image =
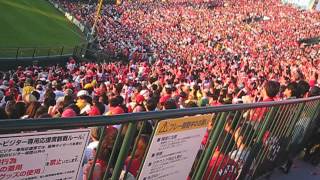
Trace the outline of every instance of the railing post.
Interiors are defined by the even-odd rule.
[[[151,145],[152,139],[153,138],[155,134],[155,130],[153,130],[148,143],[147,146],[146,150],[143,156],[140,167],[139,168],[138,173],[136,177],[140,177],[140,174],[142,170],[143,165],[146,159],[146,157]],[[159,121],[157,121],[154,127],[156,128],[158,125]]]
[[[78,46],[75,46],[73,52],[73,56],[77,56],[75,55],[78,49]]]
[[[195,173],[196,173],[195,178],[196,180],[201,179],[202,179],[207,166],[209,160],[213,151],[215,146],[216,146],[219,136],[224,129],[224,127],[227,117],[228,113],[226,112],[222,112],[222,114],[220,118],[219,117],[216,127],[211,131],[214,131],[209,139],[209,143],[208,147],[205,151],[204,157],[203,158],[200,163],[199,168]]]
[[[20,48],[17,48],[16,57],[16,59],[18,59],[18,55],[19,55]]]
[[[64,50],[64,46],[63,45],[61,51],[60,56],[62,56]]]
[[[36,49],[35,47],[33,53],[32,58],[34,59],[36,51]]]
[[[122,136],[123,138],[122,133],[124,125],[121,125],[121,126],[118,132],[114,143],[113,146],[108,162],[106,169],[106,171],[104,175],[103,180],[107,180],[108,178],[109,173],[109,169],[111,168],[113,164],[112,164],[114,160],[116,155],[116,151],[117,151],[119,146],[120,146],[123,139],[122,140]]]
[[[125,159],[127,156],[129,152],[130,146],[134,138],[134,133],[135,135],[137,123],[135,122],[133,123],[129,123],[129,125],[122,145],[116,162],[113,173],[111,179],[112,180],[118,180],[122,170],[122,168],[124,164]]]
[[[134,156],[136,151],[139,140],[141,136],[143,130],[146,125],[146,121],[143,121],[143,123],[139,131],[134,144],[132,151],[130,157],[131,155],[131,158],[128,164],[127,163],[126,171],[124,175],[124,179],[127,179],[127,174],[128,176],[129,169],[131,166],[133,159]]]
[[[98,127],[102,129],[99,140],[98,146],[96,151],[96,155],[94,157],[93,164],[92,162],[92,167],[91,167],[88,175],[88,179],[90,180],[92,179],[95,166],[96,162],[98,158],[97,158],[99,153],[101,153],[102,143],[104,139],[105,135],[105,127]]]

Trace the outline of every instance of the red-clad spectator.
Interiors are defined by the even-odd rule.
[[[227,145],[229,144],[224,142],[230,142],[223,137],[228,137],[230,136],[222,135],[219,139],[217,146],[217,147],[213,153],[212,159],[210,161],[207,169],[203,177],[206,180],[210,180],[231,179],[236,179],[238,175],[239,171],[239,167],[238,163],[231,159],[228,154],[231,150],[230,146]]]
[[[105,114],[108,115],[112,115],[123,114],[125,112],[121,106],[120,108],[121,102],[120,103],[119,98],[115,97],[111,99],[110,98],[109,105],[109,111]]]
[[[142,159],[144,155],[145,151],[147,147],[148,139],[148,137],[143,135],[143,136],[140,137],[137,142],[137,148],[133,157],[130,156],[126,159],[125,164],[126,167],[131,174],[135,177],[137,176],[138,172],[139,169],[143,159]]]
[[[265,102],[274,101],[274,99],[279,92],[280,88],[280,84],[278,82],[272,81],[267,81],[264,86],[262,91],[262,95],[261,98],[262,98],[261,102]],[[250,112],[250,120],[253,121],[261,122],[264,118],[266,116],[267,108],[265,107],[263,108],[258,108]]]

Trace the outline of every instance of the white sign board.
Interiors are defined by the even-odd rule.
[[[208,121],[211,120],[212,115],[198,115],[200,116],[186,117],[181,118],[165,120],[160,122],[157,127],[140,174],[139,179],[144,180],[175,179],[173,180],[187,179],[188,174],[189,174],[203,138],[207,128]]]
[[[76,180],[81,167],[85,148],[89,138],[90,129],[81,129],[79,130],[67,130],[29,133],[24,133],[5,135],[0,135],[0,179],[3,180],[15,179],[13,180],[28,179],[34,179],[55,180],[59,179],[70,180]]]

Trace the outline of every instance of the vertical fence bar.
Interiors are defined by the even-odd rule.
[[[299,105],[298,110],[296,116],[294,118],[294,122],[295,122],[290,128],[289,126],[291,132],[288,132],[286,136],[289,136],[290,134],[292,135],[290,136],[295,135],[291,133],[294,132],[295,131],[292,131],[297,122],[298,122],[301,117],[301,115],[305,107],[306,103],[302,103],[300,104]]]
[[[298,105],[298,107],[299,105],[298,110],[294,118],[294,123],[295,121],[294,125],[298,122],[301,117],[301,115],[306,105],[306,103],[302,103]],[[294,126],[292,126],[289,128],[293,130]],[[289,134],[286,135],[289,136]]]
[[[195,177],[195,179],[202,179],[203,176],[207,166],[207,161],[208,163],[210,156],[211,158],[212,151],[214,150],[214,146],[217,144],[217,140],[219,136],[221,131],[223,131],[223,130],[227,115],[227,112],[222,112],[221,118],[218,120],[217,127],[216,127],[212,130],[214,130],[212,137],[210,137],[210,143],[208,146],[207,150],[206,150],[203,158],[201,162],[200,163],[199,169],[197,171]]]
[[[302,110],[300,113],[300,109],[301,107],[303,111],[304,102],[303,104],[295,104],[295,111],[291,112],[291,117],[290,114],[288,120],[287,118],[284,127],[279,130],[278,131],[275,136],[280,138],[277,139],[279,140],[282,138],[286,139],[286,144],[283,143],[285,142],[281,142],[280,147],[281,145],[279,152],[277,153],[281,153],[281,148],[283,152],[284,151],[287,151],[287,147],[291,142],[291,138],[289,139],[286,138],[288,138],[288,134],[292,134],[294,128],[297,122],[301,116]],[[294,152],[287,152],[286,154],[285,161],[280,162],[280,163],[278,161],[278,164],[274,164],[274,166],[273,168],[277,167],[278,165],[282,165],[286,162],[290,164],[292,162],[293,158],[293,156],[292,155],[296,153]],[[279,154],[276,155],[279,156]],[[283,164],[280,164],[281,162]],[[275,158],[277,158],[276,156]]]
[[[238,126],[241,124],[241,118],[243,114],[243,112],[241,112],[241,113],[237,110],[232,121],[230,125],[231,131],[232,132],[226,132],[229,133],[230,133],[229,136],[231,139],[228,139],[228,138],[228,134],[226,136],[223,143],[223,147],[221,147],[221,149],[225,147],[226,143],[227,145],[227,150],[232,149],[236,146],[236,141],[237,141],[239,137],[236,139],[234,144],[232,144],[234,136]],[[218,173],[217,173],[220,168],[222,164],[225,164],[225,158],[230,155],[224,155],[224,156],[216,171],[217,171],[213,178],[214,179],[215,179]],[[209,179],[212,179],[211,176],[213,169],[218,161],[216,161],[214,166],[212,168],[209,175]],[[226,164],[228,164],[230,159],[228,160],[227,160]],[[229,142],[225,142],[228,140],[229,140]],[[219,157],[221,153],[217,156]],[[231,135],[231,137],[230,136]]]
[[[81,49],[79,54],[82,58],[82,54],[85,52],[85,48],[83,44],[81,47]],[[83,51],[84,51],[84,52],[83,53]]]
[[[222,136],[224,132],[225,127],[227,123],[227,119],[228,119],[231,113],[230,111],[226,117],[226,121],[224,122],[222,130],[218,129],[215,129],[215,131],[220,131],[219,137],[216,140],[216,142],[219,142],[220,138],[225,138],[228,136],[222,137]],[[213,156],[214,151],[216,150],[218,144],[216,143],[214,147],[212,153],[211,151],[210,157],[207,163],[204,173],[206,173],[206,169],[207,171],[209,164],[210,166],[210,162]],[[211,176],[213,171],[213,168],[212,168],[209,173],[209,174],[208,178],[209,176],[209,180]],[[217,163],[217,161],[216,161],[213,167],[215,167]],[[219,153],[218,157],[222,154],[220,153]],[[221,164],[220,162],[218,169],[219,169],[219,168]],[[222,148],[221,146],[220,148]],[[203,175],[202,176],[203,178]]]
[[[248,115],[239,126],[235,127],[234,131],[237,131],[239,129],[240,133],[241,131],[243,132],[250,137],[251,135],[251,138],[249,139],[242,139],[241,143],[246,144],[246,148],[251,147],[251,144],[255,142],[256,142],[256,132],[258,131],[253,129],[256,127],[258,128],[260,121],[258,121],[252,122],[250,116]],[[244,151],[237,147],[237,143],[240,139],[239,135],[236,140],[235,138],[234,141],[235,143],[233,149],[235,146],[236,150],[233,152],[237,152],[236,153],[231,155],[231,159],[235,160],[236,163],[239,164],[238,175],[240,176],[249,158],[250,154],[252,150],[249,151],[249,152],[245,150]],[[270,109],[266,109],[268,110],[263,113],[269,114],[270,113]],[[248,110],[250,112],[254,111],[258,108],[256,108]],[[264,122],[266,117],[265,115],[261,121],[262,122]],[[246,127],[244,127],[244,124],[250,124]],[[234,159],[235,157],[236,159],[238,155],[238,160]],[[249,138],[247,137],[242,137],[245,138]],[[233,135],[235,135],[235,132],[234,133]],[[240,154],[239,152],[240,150]]]
[[[105,137],[105,127],[100,127],[98,128],[102,128],[102,131],[100,136],[98,145],[95,157],[94,156],[94,160],[91,168],[89,172],[88,179],[91,180],[93,175],[93,173],[97,159],[99,153],[100,153],[102,145],[102,143]]]
[[[280,129],[284,127],[281,125],[286,124],[282,122],[286,122],[288,117],[289,117],[290,112],[291,111],[287,110],[291,108],[286,106],[283,106],[279,107],[279,110],[275,116],[275,117],[271,123],[270,121],[270,125],[268,129],[269,131],[269,137],[273,137],[273,132],[272,132],[275,127],[278,127],[276,128]],[[261,164],[259,164],[262,160],[264,157],[265,153],[267,153],[267,146],[263,146],[265,147],[261,148],[258,154],[258,157],[256,161],[256,165],[258,166]],[[280,125],[277,121],[281,119],[282,124]],[[268,140],[267,138],[266,140]]]
[[[212,128],[210,132],[209,131],[209,136],[208,136],[209,138],[206,143],[201,154],[197,164],[196,165],[193,173],[191,179],[194,179],[196,174],[196,172],[197,172],[204,157],[205,153],[205,149],[209,146],[210,142],[210,136],[211,138],[214,131],[214,127],[216,127],[219,119],[220,119],[221,115],[221,113],[216,113],[218,114],[213,114],[211,120],[211,121],[215,121],[213,122],[212,123]]]
[[[317,116],[315,115],[319,115],[320,111],[320,102],[318,99],[318,103],[316,103],[315,107],[316,105],[315,109],[310,118],[312,118],[309,123],[305,130],[305,133],[303,134],[303,136],[304,136],[302,141],[305,143],[306,139],[308,139],[311,135],[310,131],[314,130],[313,129],[313,126],[315,126],[315,122],[317,119],[316,120]],[[306,132],[310,132],[308,133],[306,133]]]
[[[300,118],[299,117],[300,124],[304,124],[303,128],[305,132],[309,132],[308,131],[311,127],[313,124],[313,119],[312,119],[313,110],[316,110],[312,108],[313,104],[310,104],[310,102],[307,102],[304,109],[302,114]],[[302,138],[301,136],[302,141],[307,138],[304,137],[309,135],[308,134],[308,133],[303,133]],[[302,144],[304,143],[299,142]],[[301,122],[304,121],[303,123]]]
[[[156,129],[160,121],[161,120],[157,120],[155,124],[154,128],[150,137],[148,143],[146,150],[143,156],[143,158],[141,162],[141,164],[138,171],[137,178],[140,177],[140,173],[142,170],[143,165],[145,161],[146,157],[151,145],[151,143],[156,131]]]
[[[316,103],[315,107],[316,105],[314,112],[312,113],[311,118],[312,118],[311,121],[314,121],[317,116],[318,114],[319,116],[320,110],[320,101],[317,103]]]
[[[126,179],[130,168],[133,160],[134,158],[134,157],[137,147],[138,142],[139,144],[139,140],[143,130],[146,125],[146,121],[143,121],[143,123],[140,130],[139,131],[138,136],[137,134],[136,140],[134,145],[130,156],[131,156],[131,158],[128,164],[124,175],[124,179]]]
[[[214,113],[211,119],[211,121],[215,121],[213,122],[212,123],[212,128],[210,132],[209,131],[209,136],[208,136],[209,138],[206,143],[204,149],[203,147],[203,151],[200,156],[197,164],[196,165],[193,173],[191,179],[194,179],[197,171],[198,171],[200,164],[204,156],[205,152],[205,150],[208,146],[210,141],[210,137],[212,137],[213,132],[213,128],[216,127],[219,117],[220,119],[221,114],[219,112],[216,116]]]
[[[129,124],[126,135],[125,135],[123,143],[120,150],[119,155],[117,159],[117,161],[115,165],[111,179],[112,180],[118,180],[122,170],[123,165],[124,165],[125,158],[126,158],[129,152],[129,148],[134,138],[134,135],[136,131],[137,123],[135,122],[133,123],[129,123]]]
[[[124,125],[121,125],[121,126],[117,134],[111,154],[109,158],[108,165],[107,163],[106,171],[103,178],[105,180],[107,180],[108,176],[109,170],[112,166],[111,166],[115,157],[117,148],[121,145],[122,137],[122,132]]]
[[[77,56],[78,46],[75,46],[73,50],[73,56]]]
[[[16,55],[16,59],[18,59],[20,48],[17,48]]]
[[[60,56],[62,56],[63,55],[64,47],[63,45],[61,49]]]
[[[249,171],[249,166],[250,168],[251,167],[254,160],[249,158],[253,158],[251,154],[255,154],[255,156],[254,158],[258,158],[256,157],[261,153],[262,149],[258,148],[259,147],[255,144],[253,144],[252,150],[251,150],[249,155],[243,165],[242,169],[240,173],[240,176],[242,176],[247,173],[243,173],[243,171]],[[262,113],[266,114],[259,120],[261,121],[255,121],[252,125],[255,129],[253,137],[257,137],[259,132],[261,132],[263,128],[263,126],[267,121],[268,118],[271,113],[271,108],[268,108],[267,110]],[[255,111],[259,108],[254,108],[256,109],[250,110],[253,111],[255,114],[254,110]],[[266,129],[270,126],[269,124],[264,128]],[[255,143],[257,143],[257,139],[255,139]],[[252,175],[253,177],[253,174],[249,174]],[[250,117],[249,120],[250,122]],[[247,165],[248,167],[246,167]],[[263,134],[264,136],[264,133]]]
[[[255,166],[252,172],[254,173],[251,173],[255,176],[256,171],[259,167],[265,160],[265,159],[269,154],[270,153],[268,148],[269,148],[268,142],[269,138],[275,138],[279,140],[287,128],[285,128],[288,120],[292,119],[292,118],[295,114],[290,111],[291,109],[292,111],[291,105],[285,105],[280,107],[279,106],[279,110],[275,116],[275,117],[271,123],[269,130],[269,135],[265,142],[267,145],[264,144],[264,145],[260,150],[258,154],[258,157],[255,162]],[[282,118],[283,116],[284,118],[284,119]],[[272,145],[272,140],[271,143]]]
[[[228,162],[225,162],[225,157],[226,159],[227,155],[222,155],[224,154],[220,151],[217,157],[218,160],[220,156],[223,156],[222,160],[219,162],[217,159],[214,164],[211,168],[209,174],[209,179],[216,179],[216,177],[220,169],[220,167],[225,165],[225,163],[227,164]],[[228,147],[227,145],[228,149],[230,144],[231,144],[232,139],[228,139],[228,135],[226,133],[226,136],[221,138],[224,138],[224,140],[221,147],[220,146],[220,150],[224,148],[225,147],[227,143],[226,141],[228,140],[230,141]],[[234,122],[235,118],[237,118],[235,115],[232,122],[231,122],[230,126],[234,126],[236,122],[237,124],[235,125],[239,125],[239,121]],[[229,138],[233,138],[236,131],[236,129],[232,132],[232,136]],[[216,171],[213,177],[211,176],[213,172],[214,169],[217,169],[214,171]],[[219,137],[218,140],[219,143],[221,137]],[[225,127],[226,124],[225,124],[223,129],[225,129],[226,125]],[[219,163],[218,166],[217,168],[217,163]],[[247,128],[245,131],[246,131],[249,129]],[[235,141],[237,141],[236,139]],[[240,156],[241,158],[241,155]]]
[[[36,48],[34,48],[33,54],[32,58],[34,59],[36,52]]]
[[[251,165],[252,165],[254,158],[257,154],[259,150],[262,145],[262,140],[265,133],[268,128],[271,121],[273,121],[275,115],[278,110],[279,107],[273,106],[272,106],[270,111],[267,114],[263,121],[261,122],[262,124],[261,128],[257,128],[259,129],[259,134],[258,132],[256,142],[254,145],[252,149],[252,151],[250,151],[249,156],[245,163],[244,164],[243,168],[239,176],[241,180],[242,179],[245,178],[245,177],[248,173]],[[256,134],[255,132],[254,134]]]
[[[258,134],[257,141],[262,141],[264,134],[267,129],[269,124],[270,124],[270,122],[274,120],[274,117],[277,112],[279,107],[271,107],[270,113],[267,115],[263,123],[260,133]]]

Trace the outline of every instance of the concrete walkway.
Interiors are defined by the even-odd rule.
[[[318,167],[312,166],[312,165],[301,160],[295,160],[294,164],[293,164],[289,174],[285,174],[283,173],[279,170],[275,170],[274,172],[269,179],[270,180],[320,180],[320,165],[316,166]]]

